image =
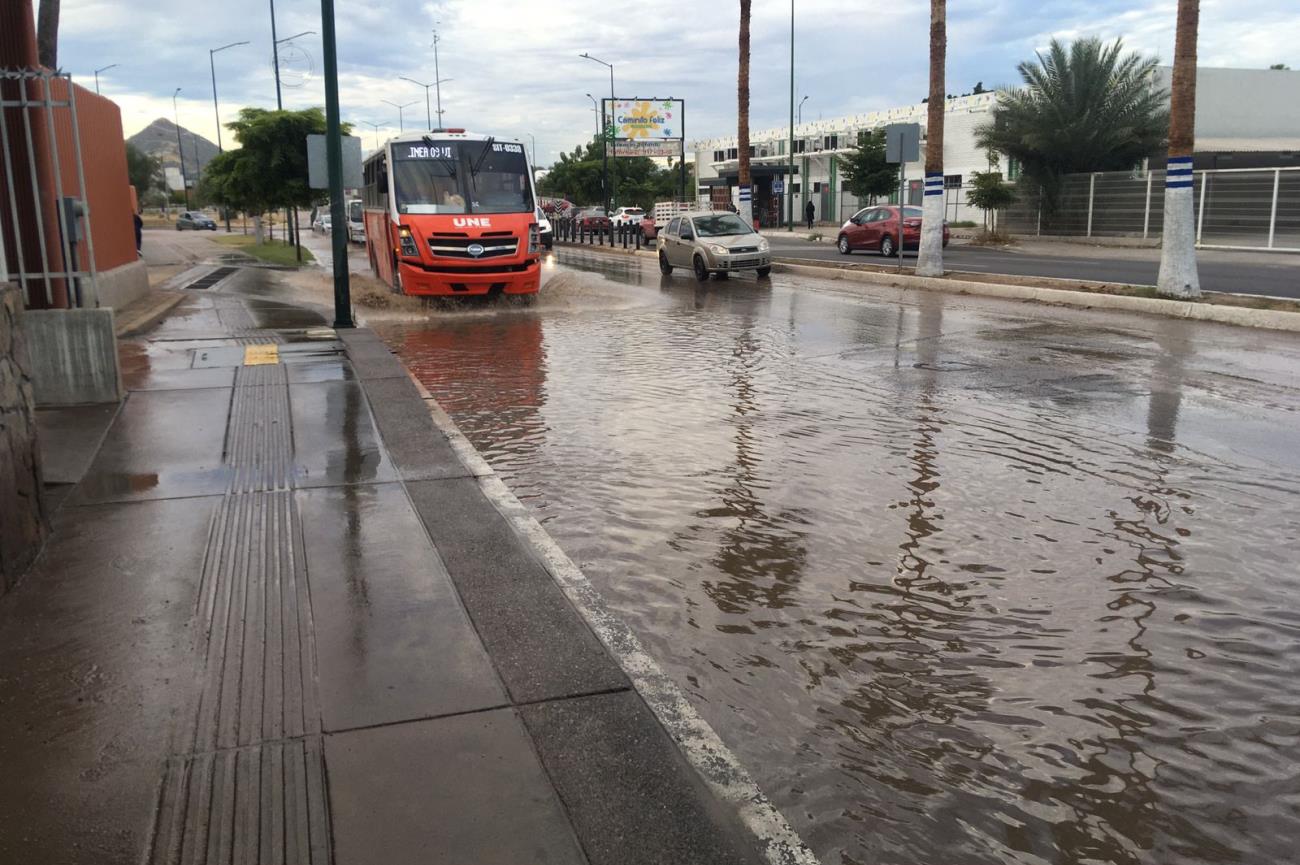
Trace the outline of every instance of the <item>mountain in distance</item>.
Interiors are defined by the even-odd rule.
[[[164,167],[177,167],[181,164],[177,152],[177,126],[170,120],[160,118],[126,140],[138,149],[160,159]],[[180,126],[180,137],[184,154],[184,168],[187,176],[192,180],[201,173],[200,169],[208,163],[219,151],[217,146],[207,139]]]

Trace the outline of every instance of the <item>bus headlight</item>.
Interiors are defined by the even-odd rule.
[[[532,223],[529,227],[529,237],[528,250],[529,254],[540,254],[540,234],[538,225]]]
[[[409,227],[403,225],[399,231],[401,255],[408,258],[418,258],[419,255],[415,240]]]

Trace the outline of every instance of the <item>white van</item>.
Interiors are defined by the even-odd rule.
[[[361,199],[347,199],[346,204],[348,239],[352,242],[364,244],[366,239],[362,201]]]

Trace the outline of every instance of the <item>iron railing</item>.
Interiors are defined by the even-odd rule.
[[[0,70],[0,139],[4,192],[0,213],[4,215],[6,231],[0,234],[0,244],[10,235],[13,241],[7,259],[10,280],[18,282],[30,307],[43,286],[44,306],[55,306],[55,285],[66,285],[67,307],[97,307],[96,272],[74,88],[70,74],[43,70],[4,68]],[[70,155],[62,153],[60,143],[70,138],[77,188],[65,189],[63,160]],[[36,141],[43,132],[45,139],[42,151],[49,156],[49,175],[43,179]],[[58,111],[67,111],[67,125],[55,116]],[[58,237],[49,237],[50,225]],[[23,244],[25,236],[36,243]]]

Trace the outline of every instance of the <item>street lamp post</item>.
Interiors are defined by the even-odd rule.
[[[805,95],[798,104],[798,117],[797,121],[801,126],[802,122],[802,105],[809,99],[809,95]]]
[[[600,123],[601,121],[599,103],[593,95],[588,92],[586,95],[592,102],[593,106],[593,112],[595,116],[596,130],[596,140],[600,140],[601,136],[600,131]]]
[[[606,212],[612,216],[614,206],[616,202],[616,182],[609,176],[609,148],[613,143],[616,158],[616,144],[612,138],[612,129],[607,130],[603,128],[601,133],[605,133],[604,138],[605,151],[603,173],[607,179],[606,186],[607,191]],[[615,106],[614,65],[594,57],[585,52],[579,56],[607,67],[610,71],[611,96],[610,101],[611,125]]]
[[[416,101],[409,102],[404,104],[400,104],[386,100],[380,100],[383,102],[398,109],[399,113],[399,133],[404,132],[404,116],[403,114],[404,108],[417,104]]]
[[[375,149],[379,149],[379,140],[378,131],[382,124],[378,124],[368,121],[359,121],[361,124],[371,126],[375,135]]]
[[[217,86],[215,75],[215,63],[214,59],[215,53],[237,46],[248,45],[249,41],[232,43],[210,50],[210,67],[216,125],[219,153],[224,153],[222,138]],[[225,225],[227,233],[230,234],[230,219],[229,210],[223,206],[222,210],[225,216]]]
[[[434,128],[431,119],[429,92],[430,88],[440,87],[440,84],[455,80],[453,79],[438,79],[431,83],[424,83],[408,77],[403,76],[399,76],[400,79],[417,85],[425,89],[426,113],[426,121],[430,130]],[[440,107],[440,95],[438,112],[439,116],[439,127],[442,127],[442,110]]]
[[[439,116],[439,127],[443,127],[443,110],[441,106],[441,101],[440,84],[445,81],[440,78],[438,46],[440,39],[436,27],[433,30],[433,44],[435,64],[435,89],[437,104],[437,113]],[[427,90],[426,92],[426,102],[427,100]]]
[[[283,39],[277,38],[276,24],[274,6],[274,0],[269,0],[273,47],[273,60],[277,106],[277,110],[283,110],[278,53],[278,49],[280,45],[306,35],[312,35],[316,31],[305,31]],[[292,209],[286,207],[286,223],[293,225],[293,240],[296,251],[297,260],[301,261],[301,252],[300,235],[298,229],[296,207]],[[330,15],[332,27],[333,12],[331,7]]]
[[[174,114],[174,123],[176,128],[178,149],[178,154],[180,162],[180,168],[185,205],[187,210],[190,206],[187,180],[184,163],[184,158],[182,140],[180,129],[177,102],[177,97],[183,88],[177,87],[174,92],[173,96]]]
[[[98,75],[100,73],[119,66],[119,64],[115,63],[104,67],[94,70],[94,77],[96,94],[100,94]]]

